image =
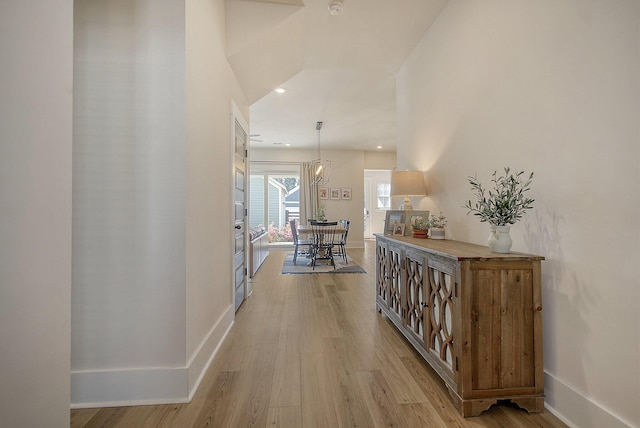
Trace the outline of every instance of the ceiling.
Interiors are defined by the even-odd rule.
[[[395,151],[396,140],[395,74],[437,17],[448,0],[343,0],[343,12],[335,17],[328,12],[330,0],[227,0],[227,52],[229,61],[251,106],[250,131],[252,135],[251,148],[315,148],[318,143],[317,121],[324,122],[320,136],[323,149]],[[282,94],[273,92],[278,86],[287,90]]]

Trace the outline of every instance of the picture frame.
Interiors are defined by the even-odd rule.
[[[326,187],[319,187],[318,190],[318,195],[320,200],[328,200],[329,198],[329,189]]]
[[[385,220],[384,233],[386,235],[393,235],[394,223],[400,223],[404,224],[405,223],[404,219],[405,211],[399,210],[386,210]]]
[[[430,211],[405,211],[405,234],[410,236],[413,232],[413,224],[417,219],[421,219],[427,221],[429,218]]]
[[[331,188],[331,194],[330,196],[331,200],[339,200],[340,198],[340,188]]]
[[[352,198],[352,188],[350,187],[343,187],[341,190],[341,199],[346,200],[351,200]]]
[[[393,225],[393,235],[396,236],[404,236],[405,232],[405,223],[395,222]]]

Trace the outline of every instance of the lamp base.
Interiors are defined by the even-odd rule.
[[[405,197],[404,201],[402,205],[400,205],[399,210],[410,211],[414,210],[413,209],[413,207],[409,198],[410,197]]]

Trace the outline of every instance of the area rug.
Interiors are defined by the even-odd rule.
[[[318,261],[314,270],[311,266],[306,266],[311,260],[303,255],[299,255],[297,259],[297,265],[293,265],[293,253],[288,253],[285,258],[282,269],[282,274],[308,274],[331,273],[341,274],[344,273],[359,273],[366,274],[366,271],[347,256],[347,260],[346,264],[342,257],[335,256],[334,260],[336,264],[335,268],[324,261]]]

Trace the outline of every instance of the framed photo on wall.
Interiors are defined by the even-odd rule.
[[[347,200],[351,200],[352,198],[352,189],[349,187],[343,187],[341,190],[341,199]]]
[[[387,210],[386,212],[384,232],[385,235],[393,235],[394,229],[394,224],[401,223],[404,225],[404,217],[405,211],[399,210]]]
[[[331,199],[334,200],[339,200],[340,198],[340,188],[331,188]]]
[[[326,187],[319,187],[318,190],[319,199],[321,200],[325,200],[329,199],[329,189]]]

